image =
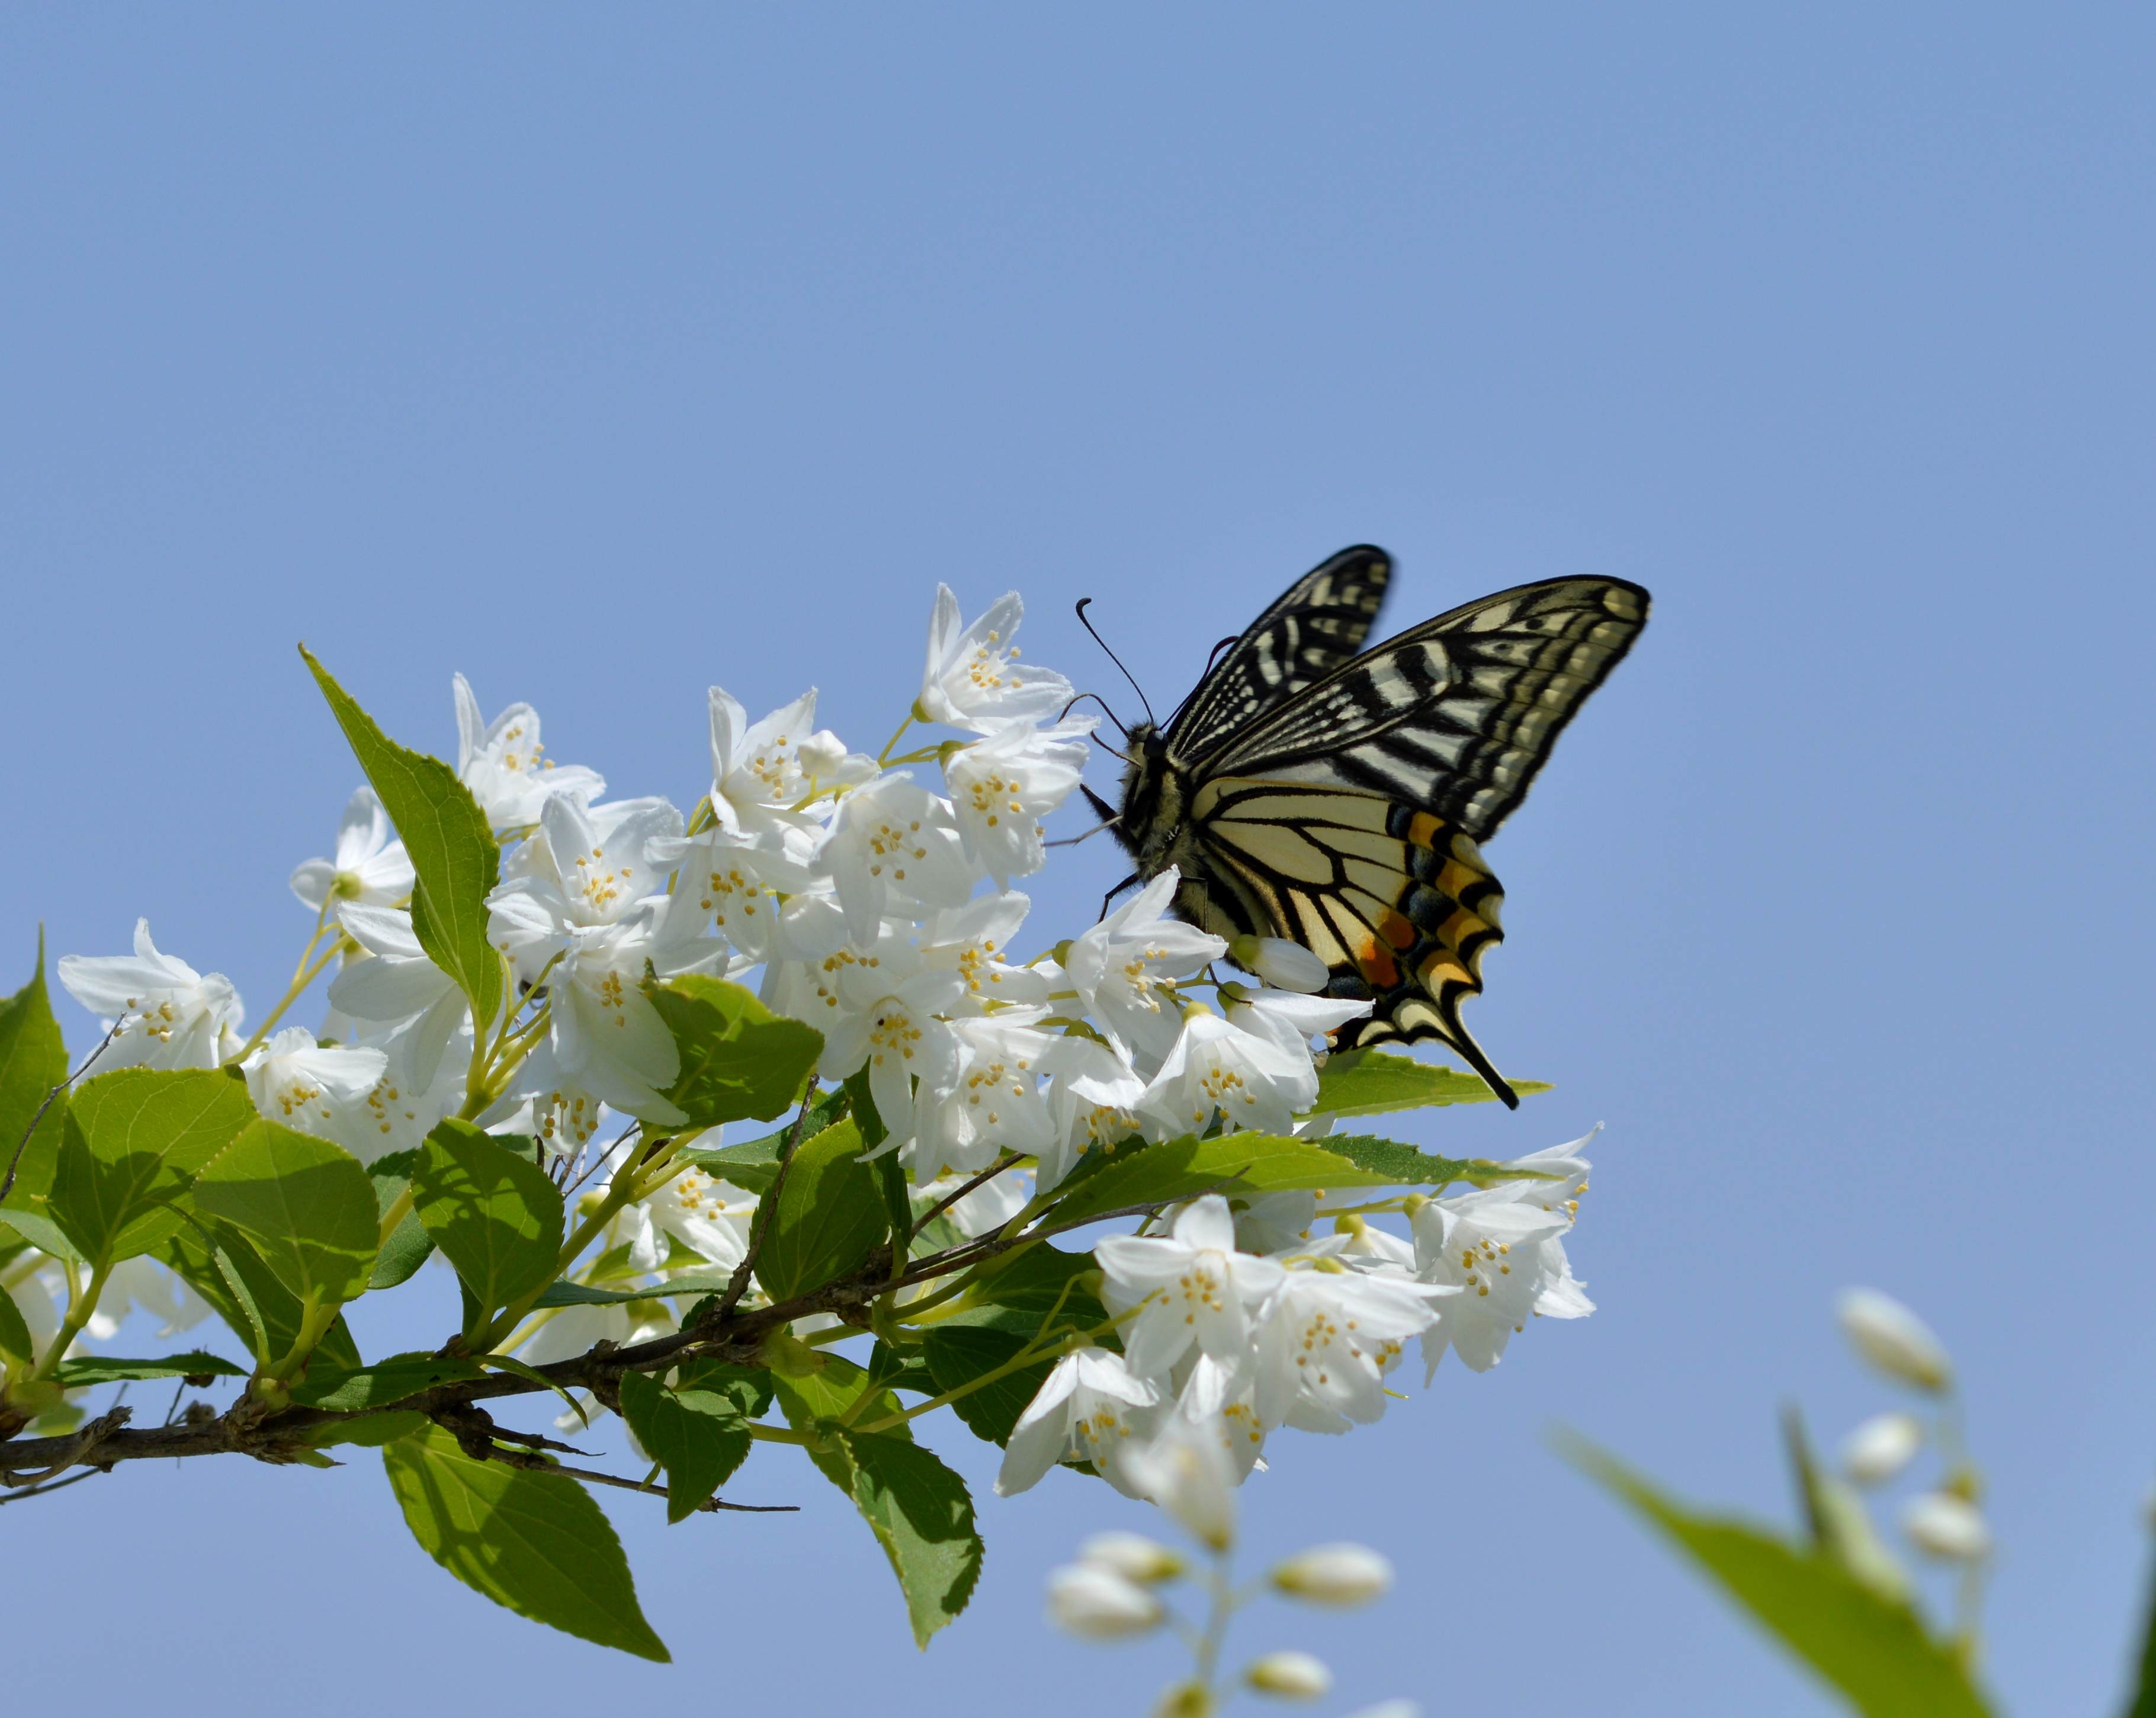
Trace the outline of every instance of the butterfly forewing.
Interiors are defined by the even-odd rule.
[[[1476,840],[1487,838],[1523,798],[1557,736],[1625,652],[1645,620],[1646,594],[1620,580],[1576,579],[1526,586],[1484,599],[1411,629],[1342,666],[1233,735],[1199,766],[1204,774],[1235,774],[1363,789],[1433,813]]]
[[[1183,757],[1202,757],[1263,714],[1353,660],[1361,651],[1383,600],[1390,572],[1390,558],[1379,548],[1359,546],[1342,551],[1298,580],[1251,624],[1199,687],[1169,725],[1176,748]]]

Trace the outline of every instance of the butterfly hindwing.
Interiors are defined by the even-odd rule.
[[[1245,932],[1290,938],[1311,949],[1329,968],[1328,995],[1374,1002],[1372,1015],[1341,1029],[1336,1047],[1435,1039],[1454,1047],[1510,1103],[1511,1092],[1460,1018],[1460,1004],[1481,990],[1481,956],[1501,939],[1502,888],[1471,839],[1419,808],[1356,790],[1245,778],[1214,778],[1198,791],[1189,810],[1203,872],[1186,878],[1178,899],[1185,916],[1229,936]]]
[[[1204,680],[1171,723],[1179,753],[1200,757],[1265,713],[1353,659],[1361,651],[1383,599],[1390,573],[1390,559],[1382,549],[1358,545],[1340,552],[1301,578],[1252,622]]]

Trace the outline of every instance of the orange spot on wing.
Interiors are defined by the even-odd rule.
[[[1379,928],[1386,941],[1397,949],[1404,950],[1412,946],[1417,937],[1416,928],[1409,919],[1396,912],[1388,912],[1381,916]]]
[[[1382,990],[1393,988],[1399,983],[1399,968],[1389,951],[1382,948],[1373,939],[1362,945],[1355,953],[1356,964],[1364,977],[1373,986]]]
[[[1442,824],[1440,820],[1430,814],[1419,813],[1410,820],[1408,838],[1412,844],[1426,848],[1433,848]]]

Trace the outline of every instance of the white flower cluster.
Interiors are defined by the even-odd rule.
[[[1178,879],[1172,870],[1050,955],[1017,951],[1030,902],[1012,885],[1045,864],[1044,820],[1078,786],[1092,722],[1069,718],[1070,682],[1019,659],[1019,599],[1009,594],[968,625],[948,589],[937,592],[921,691],[890,744],[870,757],[817,726],[814,690],[757,721],[721,688],[709,692],[710,790],[688,815],[657,796],[608,800],[598,774],[546,759],[536,712],[519,703],[487,723],[467,682],[455,679],[459,772],[503,845],[502,881],[489,898],[490,935],[511,975],[502,1019],[474,1022],[462,990],[426,954],[410,916],[413,867],[371,790],[352,795],[331,856],[300,866],[290,884],[316,923],[290,992],[251,1039],[232,984],[160,953],[141,923],[134,956],[61,961],[66,988],[114,1024],[100,1065],[212,1067],[238,1061],[261,1114],[337,1142],[365,1161],[418,1145],[444,1116],[475,1110],[481,1126],[536,1136],[570,1180],[612,1168],[621,1139],[589,1149],[612,1111],[654,1131],[685,1120],[665,1095],[680,1072],[676,1045],[646,991],[647,978],[711,973],[754,984],[766,1003],[823,1035],[822,1080],[865,1074],[887,1137],[919,1194],[1027,1160],[1034,1188],[1058,1186],[1089,1153],[1219,1129],[1322,1133],[1313,1040],[1369,1007],[1317,995],[1326,969],[1292,943],[1224,940],[1166,916]],[[1453,1197],[1384,1201],[1411,1219],[1404,1236],[1304,1193],[1275,1194],[1233,1211],[1217,1196],[1188,1205],[1163,1232],[1106,1238],[1096,1249],[1122,1352],[1091,1346],[1062,1358],[1011,1439],[998,1489],[1022,1490],[1060,1460],[1088,1460],[1126,1492],[1145,1494],[1141,1455],[1187,1437],[1218,1448],[1239,1480],[1279,1426],[1337,1433],[1383,1413],[1387,1376],[1414,1337],[1431,1371],[1449,1347],[1483,1371],[1530,1316],[1576,1317],[1591,1310],[1563,1249],[1588,1168],[1575,1144],[1520,1162],[1522,1179]],[[603,1240],[609,1283],[706,1278],[743,1258],[754,1196],[691,1169],[619,1211]],[[646,1334],[664,1308],[644,1301],[542,1313],[519,1337],[537,1358]],[[972,1193],[950,1216],[969,1232],[1008,1220],[1029,1193],[1016,1170]],[[334,966],[323,1032],[273,1026],[310,983]],[[900,752],[915,723],[942,723],[956,737]],[[1211,966],[1229,958],[1258,981],[1216,982]],[[481,1065],[491,1071],[480,1100],[466,1087]]]

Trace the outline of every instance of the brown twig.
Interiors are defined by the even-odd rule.
[[[916,1239],[929,1223],[961,1200],[1014,1165],[1023,1160],[1020,1154],[1009,1154],[1002,1157],[992,1166],[973,1175],[933,1206],[914,1223],[909,1234]]]

